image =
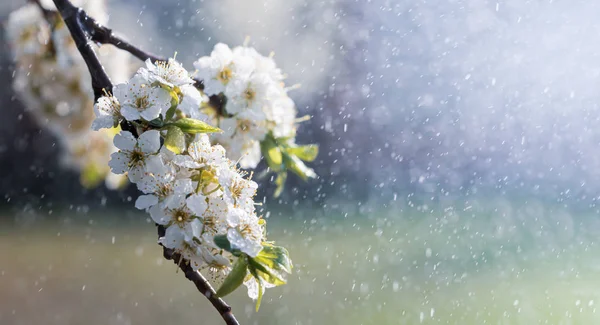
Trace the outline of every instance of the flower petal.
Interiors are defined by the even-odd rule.
[[[198,238],[201,236],[202,228],[203,228],[202,223],[199,219],[195,219],[185,225],[184,234],[184,240],[189,241],[187,242],[192,241],[194,237]]]
[[[157,204],[158,203],[158,199],[159,198],[154,195],[140,195],[136,201],[134,206],[138,209],[143,210],[147,209]]]
[[[184,239],[184,233],[180,227],[174,225],[167,228],[164,237],[160,239],[161,244],[168,248],[175,249],[181,249]]]
[[[185,155],[178,155],[173,158],[173,163],[179,166],[193,169],[194,168],[199,168],[203,166],[205,164],[201,164],[193,160],[192,157]]]
[[[176,181],[175,180],[174,191],[175,193],[188,194],[192,192],[193,192],[192,180],[188,178],[184,178],[186,179],[180,179]]]
[[[94,130],[97,131],[103,128],[110,128],[114,127],[115,119],[113,116],[108,115],[104,115],[98,116],[97,114],[97,116],[93,122],[91,127],[93,131]]]
[[[162,156],[158,154],[156,155],[152,155],[146,158],[145,164],[146,168],[145,168],[148,173],[151,173],[160,176],[165,176],[171,172],[170,168],[164,163],[161,157]]]
[[[165,213],[165,211],[160,205],[156,205],[149,209],[149,211],[150,215],[154,222],[161,225],[166,225],[171,221],[171,217]]]
[[[137,142],[142,152],[146,154],[153,154],[157,152],[160,148],[160,135],[159,131],[155,130],[147,131],[140,135]]]
[[[128,131],[121,131],[119,134],[115,135],[113,142],[116,147],[122,150],[130,151],[134,149],[136,142],[136,140],[132,133]]]
[[[251,146],[248,147],[242,157],[239,161],[240,167],[244,169],[254,169],[258,165],[260,161],[261,155],[260,145],[258,141],[253,141]]]
[[[139,166],[133,166],[129,171],[127,175],[129,179],[132,183],[137,183],[142,180],[145,175],[147,174],[145,170],[144,171],[144,166],[141,166],[137,165]]]
[[[116,174],[123,174],[129,170],[128,163],[129,165],[129,157],[126,153],[122,152],[116,152],[112,154],[111,155],[111,159],[108,163],[109,167],[110,167],[112,172]]]
[[[253,240],[244,238],[237,229],[230,228],[227,233],[227,237],[230,242],[232,246],[240,250],[250,256],[253,257],[257,256],[262,249],[262,245],[258,242]]]
[[[194,194],[189,197],[186,200],[187,205],[190,210],[198,217],[202,217],[208,206],[207,202],[206,201],[206,197],[200,194]]]
[[[129,104],[123,104],[121,109],[121,113],[124,118],[129,121],[132,121],[140,119],[140,114],[138,110],[134,107]]]
[[[150,121],[155,119],[159,117],[162,112],[162,110],[160,106],[156,105],[152,105],[145,109],[144,111],[140,112],[140,116],[147,121]]]

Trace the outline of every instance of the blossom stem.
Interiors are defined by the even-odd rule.
[[[150,55],[123,41],[113,35],[111,30],[102,26],[86,14],[84,10],[73,5],[70,0],[53,0],[56,7],[65,22],[74,41],[89,70],[92,80],[92,86],[96,100],[108,92],[112,92],[113,84],[97,56],[92,46],[93,41],[100,42],[105,40],[109,43],[129,52],[141,59],[143,57],[153,59]],[[228,325],[239,325],[231,310],[230,306],[217,296],[215,291],[201,273],[194,270],[188,262],[178,263],[182,256],[163,246],[163,254],[165,259],[174,261],[184,273],[187,279],[194,283],[199,292],[206,297]],[[121,125],[122,129],[130,132],[137,137],[136,128],[132,123],[125,121]],[[160,238],[165,235],[165,226],[158,226],[158,234]]]
[[[194,283],[199,292],[203,294],[211,303],[221,316],[227,325],[239,325],[239,323],[233,314],[229,305],[223,300],[217,296],[215,291],[210,284],[199,271],[195,271],[189,263],[185,261],[181,262],[182,258],[179,254],[170,249],[163,246],[163,255],[165,259],[170,260],[177,264],[188,280]],[[166,228],[161,225],[157,225],[159,238],[165,236]]]

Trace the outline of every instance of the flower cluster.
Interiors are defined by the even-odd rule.
[[[153,221],[166,229],[165,235],[158,240],[163,246],[173,250],[195,269],[205,273],[214,283],[223,282],[224,288],[220,293],[225,294],[231,290],[233,283],[245,283],[249,289],[249,295],[254,298],[261,297],[265,287],[286,283],[281,271],[288,272],[291,267],[285,250],[272,253],[275,247],[265,242],[265,221],[256,215],[254,199],[257,184],[236,168],[236,164],[226,157],[226,151],[221,145],[211,145],[207,133],[219,130],[199,120],[185,117],[193,108],[197,109],[207,100],[194,86],[194,81],[177,61],[170,59],[166,62],[148,62],[127,82],[114,86],[112,93],[100,98],[95,106],[96,118],[93,125],[96,129],[113,127],[123,122],[131,125],[131,131],[122,131],[114,137],[114,144],[120,150],[112,154],[109,164],[114,173],[127,175],[143,194],[135,202],[136,207],[149,213]],[[282,267],[271,261],[285,261]]]
[[[294,103],[287,94],[288,89],[284,85],[284,76],[271,57],[262,56],[253,48],[242,46],[231,49],[225,44],[219,43],[214,48],[210,56],[201,57],[193,64],[197,70],[197,76],[204,82],[204,94],[222,96],[225,104],[218,115],[213,114],[215,123],[225,132],[214,137],[214,142],[223,145],[227,150],[230,159],[238,160],[243,168],[255,168],[259,163],[261,156],[261,144],[267,136],[293,143],[296,130],[296,111]]]
[[[62,160],[68,166],[80,171],[83,185],[94,186],[104,179],[109,187],[113,188],[122,184],[124,179],[111,173],[106,164],[111,154],[115,149],[112,143],[113,131],[107,131],[100,134],[90,131],[90,126],[94,118],[92,89],[88,70],[71,37],[68,29],[58,15],[45,16],[38,5],[30,3],[11,13],[6,22],[6,33],[16,65],[13,86],[16,92],[25,105],[28,113],[42,126],[52,131],[64,148]],[[102,47],[98,49],[101,58],[108,58],[106,68],[111,77],[116,80],[125,80],[128,73],[127,59],[111,47]],[[101,22],[106,19],[106,12],[103,1],[86,1],[80,3],[89,12],[94,13]],[[51,2],[41,1],[49,9],[53,9]]]

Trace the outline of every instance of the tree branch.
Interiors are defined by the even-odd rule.
[[[92,80],[92,86],[96,100],[107,92],[112,92],[112,83],[97,56],[92,46],[92,41],[104,44],[111,44],[132,54],[142,60],[150,59],[154,62],[165,60],[145,52],[115,36],[110,29],[101,25],[87,15],[83,9],[76,7],[68,0],[53,0],[72,36],[79,51],[88,67]],[[193,269],[190,264],[183,260],[181,255],[163,246],[163,255],[165,259],[174,261],[184,273],[187,279],[194,283],[199,292],[206,297],[228,325],[239,325],[231,310],[230,306],[217,296],[215,291],[201,273]],[[124,120],[121,124],[122,129],[129,131],[137,137],[135,126]],[[158,225],[158,236],[162,238],[165,234],[165,226]]]
[[[107,92],[112,92],[112,83],[104,68],[100,62],[84,29],[81,22],[81,18],[87,16],[81,8],[76,7],[68,0],[54,0],[55,5],[69,30],[73,39],[89,70],[92,80],[92,86],[96,100]]]
[[[100,44],[110,44],[133,55],[140,60],[145,61],[149,59],[154,63],[158,61],[166,61],[166,59],[147,52],[135,46],[113,33],[112,29],[104,26],[91,17],[86,15],[83,20],[83,23],[86,27],[89,33],[91,40]]]
[[[149,60],[154,63],[158,61],[167,61],[167,59],[147,52],[116,35],[114,33],[111,29],[99,23],[94,19],[86,15],[84,22],[88,30],[92,40],[100,44],[110,44],[122,50],[126,51],[142,61]],[[203,82],[200,80],[195,79],[195,86],[200,89],[204,89]]]
[[[145,51],[122,38],[114,34],[113,30],[97,22],[94,18],[89,16],[81,9],[81,21],[80,22],[89,36],[89,39],[99,44],[109,44],[114,46],[131,54],[140,60],[143,61],[149,60],[154,63],[158,61],[167,61],[167,59]],[[219,113],[223,113],[223,104],[222,99],[217,95],[211,95],[210,100],[211,104]],[[51,17],[54,12],[43,7],[38,0],[32,0],[40,6],[44,13],[44,16]],[[204,89],[203,81],[194,78],[194,86],[200,90]]]
[[[166,260],[171,260],[178,265],[185,275],[187,279],[193,282],[200,293],[201,293],[208,299],[224,320],[227,325],[240,325],[231,311],[231,307],[223,300],[216,296],[216,292],[200,272],[194,270],[189,263],[183,261],[181,255],[168,248],[161,245],[163,248],[163,255]],[[158,225],[158,234],[159,238],[165,236],[165,227],[161,225]]]

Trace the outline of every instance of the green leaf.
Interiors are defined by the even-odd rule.
[[[213,241],[214,239],[214,242],[217,246],[218,247],[229,252],[231,251],[231,245],[226,235],[215,235]]]
[[[162,118],[156,118],[156,119],[149,121],[148,120],[148,125],[154,128],[162,128],[163,126],[164,125],[162,120],[160,119]]]
[[[186,148],[185,135],[181,129],[175,126],[167,126],[167,134],[165,138],[164,144],[168,149],[176,154],[181,154]]]
[[[222,132],[222,130],[216,127],[210,125],[202,121],[190,118],[183,118],[168,124],[176,126],[186,133],[192,134],[203,133],[211,133]]]
[[[258,312],[262,299],[263,295],[263,285],[262,280],[259,276],[256,269],[254,267],[250,266],[248,268],[249,271],[256,280],[258,284],[258,295],[256,305],[256,311]]]
[[[271,245],[272,244],[263,244],[263,248],[255,258],[256,261],[267,266],[268,267],[275,270],[281,270],[287,273],[291,273],[293,267],[291,259],[289,257],[289,253],[284,247]]]
[[[242,255],[235,263],[231,271],[225,279],[223,283],[216,293],[217,297],[223,297],[236,290],[240,286],[242,285],[247,274],[248,270],[248,261],[246,256]]]
[[[312,145],[306,145],[291,147],[287,148],[287,152],[291,155],[297,156],[299,158],[304,161],[311,162],[315,160],[318,154],[319,150],[319,149],[318,145],[310,144]]]
[[[269,134],[261,143],[261,151],[264,156],[269,167],[274,171],[280,171],[282,166],[282,154],[281,150],[272,136]]]
[[[287,172],[283,171],[285,172],[282,172],[278,173],[275,183],[277,186],[276,191],[275,189],[274,197],[276,198],[280,196],[284,188],[285,183],[287,178]]]
[[[313,178],[317,176],[314,171],[310,168],[305,165],[298,157],[294,156],[284,153],[283,156],[283,161],[286,168],[301,177],[305,181],[309,178]]]
[[[168,90],[171,97],[171,106],[167,111],[165,115],[165,121],[167,121],[171,120],[174,116],[176,112],[177,108],[179,104],[179,97],[176,91],[166,88],[164,88]]]
[[[256,260],[251,258],[248,264],[255,269],[255,272],[259,277],[267,282],[276,286],[282,285],[286,283],[285,277],[276,270],[269,269],[264,265],[263,265]]]
[[[167,111],[165,115],[165,121],[167,121],[171,120],[174,116],[176,112],[177,105],[172,105]]]
[[[218,236],[214,236],[214,241],[216,245],[220,248],[229,252],[233,255],[238,257],[244,255],[242,251],[236,248],[232,247],[226,235],[216,235]]]

